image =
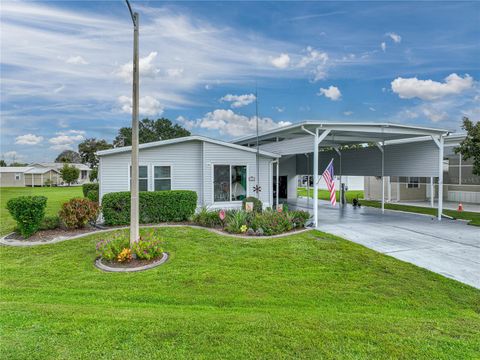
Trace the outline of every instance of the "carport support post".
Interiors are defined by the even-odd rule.
[[[430,204],[433,209],[434,206],[434,184],[433,177],[430,177]]]
[[[314,218],[314,224],[316,228],[318,225],[318,154],[319,136],[319,132],[318,127],[315,131],[314,141],[313,158],[313,173],[314,187],[313,196]]]
[[[278,210],[279,204],[279,158],[277,158],[276,163],[276,207]]]
[[[443,168],[444,146],[444,137],[440,135],[439,148],[439,176],[438,185],[439,189],[438,190],[438,220],[440,221],[442,216],[443,208]]]

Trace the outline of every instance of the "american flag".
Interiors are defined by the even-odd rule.
[[[330,193],[330,201],[333,207],[334,206],[336,205],[336,198],[335,183],[334,176],[333,159],[332,159],[326,168],[322,175],[326,182],[328,189]]]

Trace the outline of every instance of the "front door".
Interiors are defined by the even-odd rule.
[[[287,199],[287,187],[288,181],[287,176],[280,176],[279,179],[279,199]],[[277,188],[276,189],[277,184],[276,177],[275,175],[273,178],[273,191],[274,203],[276,202]]]

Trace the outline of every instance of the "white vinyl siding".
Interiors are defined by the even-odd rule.
[[[143,149],[139,150],[139,164],[148,166],[149,191],[154,191],[156,180],[159,186],[161,179],[164,186],[168,181],[167,171],[163,168],[161,176],[156,176],[154,167],[169,167],[170,171],[170,189],[175,190],[191,190],[197,193],[199,206],[204,205],[209,206],[213,205],[213,164],[238,165],[243,165],[247,167],[247,176],[246,194],[252,196],[256,181],[249,181],[248,177],[256,175],[256,154],[252,152],[197,140],[193,140],[178,143]],[[100,156],[99,176],[101,197],[109,192],[129,191],[129,170],[131,158],[130,151],[113,154]],[[259,197],[266,206],[270,206],[271,186],[271,175],[270,166],[273,159],[260,156],[260,183],[262,190]],[[226,207],[233,203],[237,207],[239,202],[229,202]]]

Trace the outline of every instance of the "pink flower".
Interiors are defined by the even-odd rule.
[[[225,210],[224,211],[223,209],[219,211],[219,218],[223,221],[225,219],[226,215]]]

